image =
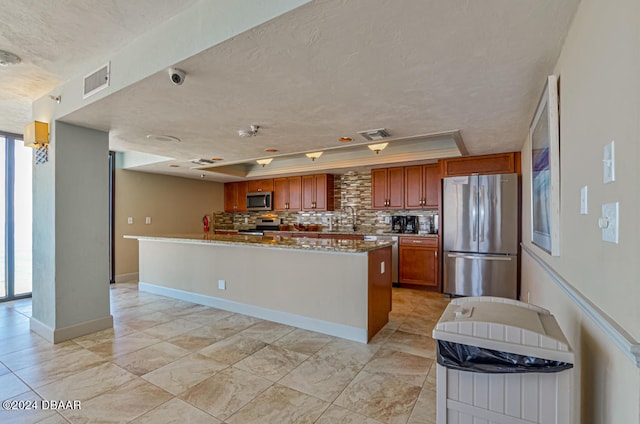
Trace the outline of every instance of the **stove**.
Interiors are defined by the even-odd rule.
[[[282,221],[280,218],[270,218],[264,217],[256,219],[256,227],[253,229],[249,229],[239,230],[238,232],[242,234],[249,235],[264,235],[264,231],[278,231],[280,225]]]

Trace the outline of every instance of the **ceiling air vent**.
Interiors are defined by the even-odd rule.
[[[215,164],[215,161],[210,159],[200,158],[199,159],[195,159],[190,162],[199,165],[203,165],[203,166]]]
[[[108,87],[110,82],[110,62],[107,63],[95,71],[89,74],[84,77],[83,100],[98,92]]]
[[[378,141],[390,136],[390,135],[385,128],[382,128],[378,129],[363,131],[358,132],[361,136],[370,141]]]

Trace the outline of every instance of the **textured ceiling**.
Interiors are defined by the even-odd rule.
[[[106,57],[156,25],[167,20],[176,13],[192,4],[196,0],[113,0],[53,1],[31,0],[1,0],[0,5],[0,49],[9,51],[22,58],[21,65],[0,68],[0,130],[20,133],[31,118],[31,102],[74,76],[89,73],[103,63]]]
[[[274,148],[285,155],[337,147],[339,136],[352,136],[356,142],[365,142],[356,132],[385,126],[394,138],[459,130],[471,155],[519,150],[547,76],[552,71],[579,0],[446,0],[316,0],[215,46],[177,65],[188,73],[184,85],[171,85],[166,69],[64,117],[64,121],[110,131],[110,148],[122,151],[132,150],[173,158],[167,162],[143,166],[141,170],[187,176],[199,175],[189,164],[190,159],[220,157],[230,164],[268,156],[263,149]],[[11,94],[9,101],[0,100],[0,111],[14,111],[0,119],[0,129],[19,131],[29,101],[71,75],[84,74],[149,26],[169,17],[176,8],[170,1],[77,2],[87,9],[65,3],[44,13],[41,2],[0,2],[0,15],[9,9],[9,30],[0,35],[0,47],[34,60],[9,69],[11,81],[0,79],[0,91]],[[238,138],[237,131],[254,123],[261,125],[257,137]],[[180,143],[148,141],[146,134],[178,136]],[[15,24],[29,14],[36,22]],[[94,8],[102,8],[101,19],[95,18]]]

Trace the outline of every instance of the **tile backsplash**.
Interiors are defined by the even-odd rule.
[[[425,228],[424,222],[429,215],[437,214],[437,210],[371,210],[371,203],[372,194],[371,187],[371,172],[355,172],[351,171],[340,175],[335,175],[334,185],[335,195],[335,210],[328,212],[272,212],[268,213],[281,218],[284,224],[321,224],[324,230],[331,228],[338,231],[352,231],[352,219],[350,211],[344,206],[352,206],[357,212],[357,230],[363,232],[381,233],[391,231],[390,219],[391,215],[411,215],[418,216],[420,229]],[[213,214],[214,228],[232,228],[239,229],[253,227],[257,218],[267,214],[263,212],[228,213],[217,211]]]

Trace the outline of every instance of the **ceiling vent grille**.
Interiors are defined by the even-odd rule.
[[[199,165],[210,165],[215,164],[215,161],[210,159],[200,158],[199,159],[195,159],[191,161],[193,163]]]
[[[95,71],[85,76],[84,78],[83,99],[85,99],[102,90],[109,87],[110,81],[110,62],[107,63]]]
[[[370,141],[378,141],[391,136],[385,128],[379,128],[381,129],[377,129],[357,132],[361,135],[361,136]]]

